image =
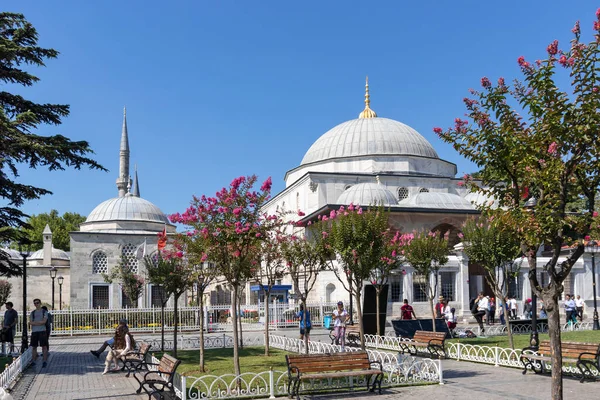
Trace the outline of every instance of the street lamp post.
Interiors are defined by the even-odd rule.
[[[56,267],[52,267],[49,269],[51,280],[52,278],[52,309],[54,312],[55,308],[55,279],[57,275],[57,271],[58,271]]]
[[[593,303],[594,307],[593,318],[593,330],[600,330],[599,318],[597,309],[596,288],[596,283],[595,260],[595,255],[599,250],[598,244],[595,240],[588,243],[588,250],[592,255],[592,275],[593,297]]]
[[[531,289],[531,301],[532,299],[531,307],[532,311],[531,318],[531,328],[530,343],[530,347],[534,349],[538,349],[539,345],[539,336],[537,326],[537,296],[532,287]],[[536,207],[538,202],[535,197],[530,197],[525,203],[523,207],[534,212],[534,208]],[[532,266],[529,265],[530,270]],[[533,266],[534,268],[537,266]],[[510,330],[510,324],[509,327]]]
[[[64,279],[63,276],[59,276],[57,280],[58,280],[59,288],[59,309],[62,310],[62,287]]]
[[[22,244],[19,244],[19,251],[22,257],[23,263],[22,268],[23,266],[23,302],[22,335],[21,353],[23,353],[27,350],[28,346],[27,321],[26,307],[27,305],[27,278],[26,272],[28,252],[28,245],[23,246]]]

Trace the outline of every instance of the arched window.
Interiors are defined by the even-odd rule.
[[[122,257],[123,267],[127,267],[128,269],[134,273],[138,273],[138,260],[135,253],[136,251],[136,246],[130,243],[129,243],[122,247]]]
[[[449,248],[453,248],[457,244],[461,242],[459,235],[460,231],[452,225],[447,223],[443,223],[438,225],[431,230],[431,232],[437,232],[442,235],[448,235],[448,242]]]
[[[336,288],[334,284],[330,283],[326,286],[326,302],[329,303],[333,301],[335,300],[333,298],[332,300],[332,295],[335,291]]]
[[[409,192],[408,188],[404,187],[400,187],[398,190],[398,197],[399,201],[408,198],[409,194]]]
[[[92,259],[92,270],[93,274],[109,273],[108,272],[107,257],[105,253],[102,251],[98,251],[93,254]]]
[[[426,188],[422,188],[418,191],[421,193],[428,193],[429,191],[430,190]]]

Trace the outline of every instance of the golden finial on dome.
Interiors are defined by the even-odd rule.
[[[371,109],[370,108],[370,96],[369,91],[368,76],[366,77],[365,94],[365,109],[360,113],[358,118],[376,118],[377,114]]]

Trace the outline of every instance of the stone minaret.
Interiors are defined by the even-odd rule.
[[[50,266],[52,261],[52,231],[47,223],[43,232],[43,265]]]
[[[129,159],[130,153],[129,148],[127,127],[126,114],[126,110],[124,107],[124,111],[120,149],[119,177],[116,181],[118,192],[119,197],[122,197],[126,195],[128,191],[128,185],[130,181],[129,170]]]
[[[135,167],[135,171],[133,187],[131,194],[136,197],[140,197],[139,182],[139,180],[137,170],[137,164]]]

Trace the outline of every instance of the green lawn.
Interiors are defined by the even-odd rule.
[[[198,369],[199,361],[199,350],[178,350],[178,357],[182,362],[177,371],[182,375],[199,377],[205,375],[215,375],[217,376],[234,373],[233,364],[233,348],[220,348],[218,349],[207,349],[205,352],[205,364],[206,372],[202,373]],[[271,349],[269,358],[264,356],[264,347],[244,347],[240,352],[240,368],[242,373],[249,372],[257,372],[268,371],[271,366],[274,370],[287,371],[285,356],[287,352],[276,349]],[[155,354],[155,356],[160,359],[161,352]]]
[[[600,331],[594,331],[591,330],[587,331],[561,332],[561,340],[565,342],[575,342],[598,343],[600,342]],[[491,336],[489,337],[467,339],[469,338],[453,339],[448,341],[477,345],[488,346],[495,346],[509,348],[508,336]],[[521,349],[529,346],[529,334],[513,334],[515,349]],[[540,334],[539,337],[540,341],[545,340],[549,340],[549,334]]]

